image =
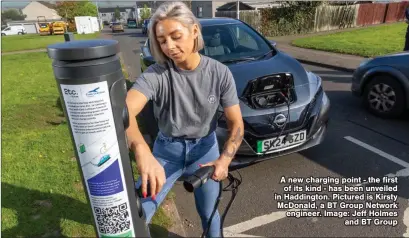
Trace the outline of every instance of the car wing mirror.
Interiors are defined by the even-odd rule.
[[[270,44],[274,47],[278,46],[277,45],[277,42],[273,40],[269,40]]]

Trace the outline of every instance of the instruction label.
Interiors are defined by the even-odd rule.
[[[99,237],[134,237],[134,233],[126,187],[124,178],[123,169],[120,162],[120,153],[113,116],[109,93],[108,85],[106,81],[97,83],[78,85],[70,85],[60,84],[74,138],[78,152],[79,158],[91,203],[97,227],[99,233]]]

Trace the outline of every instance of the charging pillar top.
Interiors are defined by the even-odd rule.
[[[97,39],[93,40],[77,40],[60,43],[53,44],[48,46],[48,54],[50,58],[61,61],[67,61],[90,60],[97,59],[111,56],[119,53],[119,48],[118,41],[106,39]]]

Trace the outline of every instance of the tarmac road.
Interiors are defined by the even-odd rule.
[[[330,122],[327,136],[323,144],[305,151],[262,162],[239,171],[243,180],[235,200],[226,218],[224,225],[225,237],[293,237],[297,236],[318,237],[328,236],[333,237],[396,237],[409,236],[409,211],[408,207],[409,191],[409,122],[404,120],[383,120],[370,115],[360,107],[359,100],[353,97],[350,92],[350,73],[308,65],[304,65],[305,68],[321,76],[323,80],[324,88],[331,101]],[[356,219],[356,217],[345,218],[313,217],[291,218],[286,216],[287,209],[278,209],[274,194],[282,194],[285,184],[280,184],[281,176],[304,178],[312,177],[353,178],[364,180],[370,176],[382,178],[385,174],[394,177],[398,176],[398,192],[378,192],[378,194],[397,195],[398,208],[389,211],[397,211],[397,217],[372,217],[371,225],[348,226],[344,224],[346,219]],[[146,39],[136,30],[126,29],[125,33],[114,34],[113,38],[119,41],[125,63],[132,78],[136,77],[140,73],[139,54],[140,50],[139,41]],[[177,195],[176,204],[180,215],[184,223],[187,235],[196,237],[201,235],[200,221],[196,212],[192,194],[185,192],[181,183],[177,183],[173,189]],[[219,209],[223,211],[232,195],[227,191],[223,196]],[[335,192],[329,192],[329,185],[322,185],[322,192],[312,192],[332,196]],[[392,225],[374,225],[375,218],[385,219]],[[344,200],[338,200],[337,209],[325,209],[329,211],[352,211],[357,209],[339,209],[340,202],[349,202]],[[378,197],[377,201],[388,203],[394,197],[383,198]],[[305,183],[292,184],[302,186],[305,191]],[[363,203],[354,199],[353,203]],[[379,184],[375,187],[383,187],[384,184]],[[360,181],[352,181],[354,185]],[[363,192],[357,192],[353,194],[363,194]],[[391,222],[396,219],[396,225]],[[319,209],[311,211],[324,211]],[[238,176],[234,171],[233,175]]]

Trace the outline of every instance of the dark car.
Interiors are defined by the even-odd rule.
[[[200,19],[205,47],[200,53],[217,60],[228,66],[234,77],[240,101],[240,105],[245,127],[244,139],[231,164],[232,169],[275,157],[307,149],[321,143],[326,133],[330,103],[322,87],[321,78],[313,73],[305,70],[297,60],[275,48],[275,43],[268,40],[247,24],[239,20],[227,18],[214,18],[210,19]],[[138,117],[144,135],[148,135],[147,141],[153,141],[157,134],[158,130],[153,113],[152,102],[149,102]],[[221,150],[228,135],[226,121],[220,106],[218,118],[217,136]],[[141,48],[141,68],[142,72],[154,62],[149,50],[149,44],[147,40]]]
[[[380,117],[387,118],[396,118],[402,116],[409,107],[409,52],[398,53],[386,55],[364,60],[355,71],[352,78],[351,90],[354,95],[361,97],[364,105],[371,113]]]
[[[146,35],[148,32],[148,26],[150,21],[151,20],[147,19],[143,21],[142,28],[142,33]]]

